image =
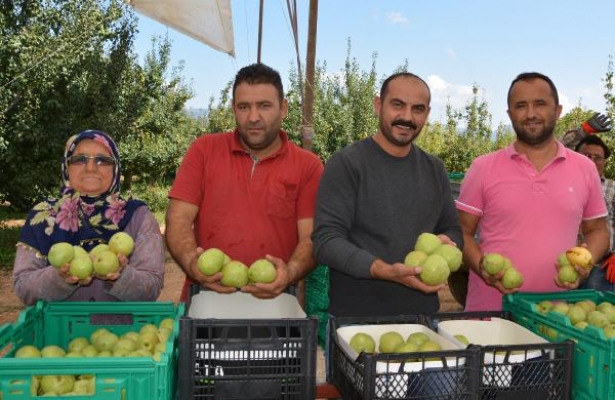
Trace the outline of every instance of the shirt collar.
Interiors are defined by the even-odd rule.
[[[567,149],[561,142],[557,141],[556,142],[557,148],[557,152],[555,158],[553,159],[566,159],[567,157]],[[517,151],[514,146],[514,142],[513,142],[504,149],[506,155],[511,158],[521,157],[522,155],[521,153],[517,152]]]
[[[276,157],[283,154],[287,151],[289,141],[288,134],[284,131],[280,129],[279,133],[281,141],[281,145],[279,149],[274,153],[264,158],[265,159]],[[233,132],[233,139],[231,145],[231,153],[237,153],[250,154],[243,145],[240,139],[239,133],[237,129]]]

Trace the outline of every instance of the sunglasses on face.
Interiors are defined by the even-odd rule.
[[[115,158],[108,156],[97,155],[93,156],[81,155],[74,155],[67,158],[68,165],[83,165],[87,164],[90,159],[94,160],[95,164],[98,166],[113,166],[116,162]]]

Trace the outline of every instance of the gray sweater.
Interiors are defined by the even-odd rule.
[[[426,294],[393,282],[371,279],[370,266],[378,257],[388,263],[403,262],[407,253],[412,250],[419,234],[425,232],[448,235],[462,249],[462,235],[446,171],[441,160],[425,152],[414,145],[406,157],[393,157],[380,148],[371,137],[352,145],[334,154],[327,163],[318,192],[314,231],[312,236],[315,254],[319,263],[330,267],[330,313],[336,316],[371,316],[428,313],[438,311],[438,294]]]

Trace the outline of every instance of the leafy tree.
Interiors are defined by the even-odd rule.
[[[60,183],[59,159],[68,136],[85,129],[96,128],[110,133],[119,144],[129,183],[132,174],[145,172],[139,166],[158,167],[162,170],[169,170],[169,159],[177,160],[177,152],[168,152],[172,144],[182,144],[177,138],[177,127],[184,119],[183,104],[191,94],[178,77],[179,70],[168,81],[164,71],[168,65],[169,45],[165,42],[158,51],[153,51],[144,68],[140,67],[132,50],[136,26],[135,16],[122,0],[85,0],[81,1],[43,0],[0,1],[0,148],[3,156],[0,160],[0,201],[7,200],[15,207],[26,209],[39,198],[55,191]],[[148,173],[160,175],[153,167]],[[146,158],[155,153],[152,161]]]

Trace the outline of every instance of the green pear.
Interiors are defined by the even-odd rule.
[[[524,281],[523,275],[515,268],[511,267],[511,268],[506,269],[501,281],[503,287],[507,289],[513,289],[518,288],[522,286]]]
[[[410,342],[414,343],[418,346],[427,341],[431,339],[430,338],[426,333],[422,332],[418,331],[420,332],[414,332],[410,334],[406,340],[406,342]]]
[[[50,264],[55,267],[60,267],[65,264],[69,263],[74,258],[75,254],[74,248],[72,244],[65,242],[59,242],[52,245],[49,250],[47,257]]]
[[[560,266],[557,276],[558,281],[561,283],[573,283],[577,280],[579,275],[578,274],[572,265],[565,265],[561,267]]]
[[[108,244],[111,251],[117,254],[122,254],[128,257],[132,253],[135,244],[133,238],[128,234],[124,232],[116,232],[110,239]]]
[[[113,273],[119,270],[120,266],[119,260],[116,253],[112,251],[108,250],[102,250],[97,256],[94,261],[93,269],[97,275],[101,276],[105,276],[111,273]]]
[[[505,257],[497,253],[488,253],[483,256],[482,264],[485,271],[491,275],[495,275],[501,271],[505,269]]]
[[[72,259],[70,263],[69,272],[70,275],[78,277],[80,279],[85,279],[91,276],[93,272],[94,268],[93,267],[93,263],[89,256],[79,256]]]
[[[42,356],[40,350],[36,347],[32,345],[24,345],[17,350],[14,356],[16,358],[41,358]]]
[[[372,336],[366,333],[362,332],[358,332],[352,336],[349,343],[350,347],[358,353],[364,352],[369,353],[374,353],[376,345],[374,340]]]
[[[421,266],[426,259],[427,258],[427,254],[425,252],[417,250],[413,250],[407,254],[404,260],[404,264],[407,266],[411,267],[416,266]]]
[[[239,261],[234,260],[228,263],[229,264],[224,265],[221,271],[223,276],[219,283],[226,286],[240,288],[244,286],[248,283],[249,279],[248,272],[248,267],[244,264]]]
[[[249,281],[256,283],[271,283],[276,279],[277,275],[277,271],[273,263],[266,259],[259,259],[250,265],[248,271]]]
[[[100,243],[90,250],[89,254],[95,258],[99,253],[105,250],[110,250],[108,245],[104,243]]]
[[[379,343],[379,353],[394,353],[396,349],[402,345],[405,341],[400,333],[395,331],[389,331],[384,333],[380,336]]]
[[[460,267],[462,263],[462,253],[460,249],[453,245],[447,244],[443,244],[435,250],[434,254],[438,254],[442,256],[446,261],[449,268],[451,272],[457,271]]]
[[[72,392],[74,386],[75,380],[75,375],[42,375],[40,383],[40,387],[44,395],[50,394],[63,395]]]
[[[419,235],[415,244],[414,250],[422,251],[428,255],[432,254],[442,243],[440,239],[437,235],[428,232],[424,232]]]
[[[446,282],[450,274],[450,270],[446,261],[440,254],[431,254],[426,259],[421,266],[422,270],[419,274],[419,279],[428,285],[433,286]]]
[[[215,275],[217,273],[221,270],[224,264],[225,259],[225,255],[220,249],[216,248],[209,248],[199,255],[197,262],[197,267],[201,273],[207,276]]]

